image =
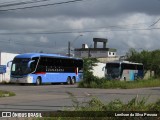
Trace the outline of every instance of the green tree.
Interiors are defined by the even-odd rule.
[[[93,76],[93,72],[91,71],[93,68],[93,66],[97,65],[94,63],[100,62],[95,58],[84,58],[83,61],[83,81],[80,82],[79,86],[82,86],[89,87],[91,82],[94,81],[95,77]]]
[[[135,62],[139,61],[139,54],[134,48],[130,48],[128,52],[126,54],[127,60],[132,62],[135,61],[133,62],[137,61]]]
[[[155,77],[160,77],[160,50],[155,50],[151,52],[151,69],[154,70],[155,74]]]
[[[143,63],[145,72],[148,71],[154,71],[155,73],[155,77],[159,77],[160,75],[160,63],[159,65],[160,61],[160,50],[148,51],[142,50],[144,51],[138,52],[134,49],[133,48],[129,50],[126,54],[127,60],[133,62],[138,62]]]

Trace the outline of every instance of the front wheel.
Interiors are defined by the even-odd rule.
[[[39,86],[37,85],[41,85],[41,78],[39,76],[36,81],[36,85]]]

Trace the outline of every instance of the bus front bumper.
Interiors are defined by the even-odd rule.
[[[33,77],[31,76],[28,76],[24,77],[11,77],[11,78],[10,82],[13,83],[33,83]]]

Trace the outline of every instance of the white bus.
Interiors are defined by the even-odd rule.
[[[143,68],[143,64],[141,63],[125,62],[108,62],[110,63],[106,63],[105,77],[108,79],[112,80],[113,79],[128,81],[132,81],[139,78],[143,78],[144,69]]]

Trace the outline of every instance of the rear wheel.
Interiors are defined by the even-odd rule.
[[[24,83],[20,83],[21,86],[24,86],[26,84]]]
[[[72,77],[71,82],[72,85],[76,83],[76,78],[74,77]]]
[[[66,84],[67,83],[69,86],[71,83],[71,78],[69,77],[68,76]]]
[[[39,76],[36,81],[36,85],[41,85],[41,78]]]

